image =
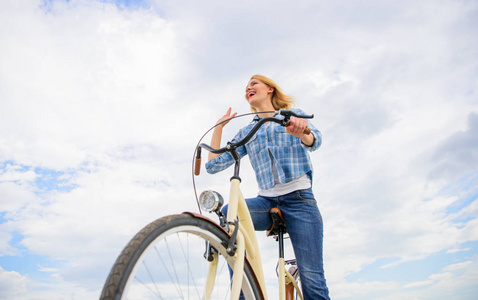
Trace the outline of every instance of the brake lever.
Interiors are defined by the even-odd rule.
[[[287,120],[292,116],[305,119],[310,119],[314,118],[314,115],[299,115],[294,112],[291,110],[279,110],[278,112],[279,114],[284,116]]]
[[[313,113],[312,115],[298,115],[292,111],[290,110],[279,110],[279,114],[284,116],[284,120],[283,120],[282,124],[284,127],[288,127],[290,124],[290,117],[293,116],[298,118],[309,119],[313,118],[314,117]],[[305,134],[310,134],[311,132],[310,128],[306,127],[303,132]]]

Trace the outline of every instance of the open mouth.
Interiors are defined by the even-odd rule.
[[[248,98],[249,98],[255,95],[256,93],[253,91],[249,91],[251,92],[248,92],[247,96],[248,94]]]

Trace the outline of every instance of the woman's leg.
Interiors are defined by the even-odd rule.
[[[272,221],[269,213],[270,209],[277,206],[277,201],[274,200],[274,198],[267,198],[259,196],[255,198],[250,198],[246,199],[246,203],[250,212],[251,216],[254,226],[255,230],[259,231],[263,231],[268,229],[272,226]],[[227,215],[227,210],[228,204],[222,210],[223,214]]]
[[[322,218],[311,189],[302,190],[280,197],[279,203],[279,207],[282,211],[293,247],[297,261],[301,280],[303,293],[306,300],[329,299],[328,290],[325,279],[323,267],[323,227]]]

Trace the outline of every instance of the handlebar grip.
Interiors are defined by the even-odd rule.
[[[310,128],[306,127],[303,131],[304,134],[310,134],[311,132]],[[288,127],[290,125],[290,121],[288,121],[285,125],[285,127]]]
[[[195,169],[194,172],[195,175],[198,176],[200,175],[201,163],[201,148],[200,145],[197,149],[195,160],[194,169]]]
[[[200,175],[201,163],[201,158],[199,157],[200,158],[195,158],[195,169],[194,173],[197,177],[198,176]]]

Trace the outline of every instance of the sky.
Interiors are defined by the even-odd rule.
[[[324,252],[325,274],[332,299],[476,299],[478,292],[478,1],[466,0],[420,0],[294,1],[276,0],[246,1],[139,0],[1,0],[0,5],[0,299],[97,299],[112,264],[130,238],[146,224],[165,215],[197,210],[191,176],[194,148],[203,134],[230,108],[239,113],[250,112],[244,97],[245,86],[252,74],[263,74],[275,80],[285,92],[296,99],[297,106],[316,117],[311,121],[323,134],[323,145],[310,155],[314,166],[313,189],[324,220]],[[258,231],[269,286],[268,295],[274,295],[276,243]],[[227,199],[230,170],[214,175],[204,174],[196,179],[197,190],[218,189]],[[242,168],[244,196],[255,197],[258,188],[247,159]],[[251,119],[244,116],[227,124],[223,140],[229,139]]]

